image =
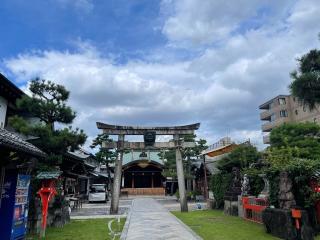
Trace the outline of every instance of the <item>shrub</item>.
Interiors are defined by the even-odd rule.
[[[211,179],[210,189],[212,190],[216,203],[216,208],[223,208],[224,204],[224,195],[225,193],[228,189],[230,185],[232,176],[230,173],[218,173],[214,175],[213,175]]]
[[[319,199],[317,195],[312,193],[313,192],[310,186],[310,180],[320,168],[320,163],[318,160],[314,160],[294,159],[294,161],[290,161],[286,166],[274,166],[266,170],[267,175],[270,182],[270,203],[276,207],[280,206],[278,200],[279,184],[279,175],[282,170],[288,172],[293,184],[293,188],[292,189],[297,205],[301,207],[308,208],[314,206],[314,201]]]
[[[250,195],[257,196],[260,194],[264,187],[264,182],[262,178],[262,177],[259,176],[259,174],[264,173],[262,171],[257,169],[251,168],[250,169],[246,169],[244,170],[244,174],[247,174],[249,179],[250,187],[250,192],[249,190]]]

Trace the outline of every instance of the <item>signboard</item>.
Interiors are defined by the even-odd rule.
[[[13,218],[12,235],[12,239],[17,239],[25,235],[27,226],[28,214],[29,189],[30,183],[30,176],[26,175],[18,175],[15,196],[14,214]]]
[[[152,131],[147,131],[149,132],[145,132],[144,137],[144,142],[146,147],[151,146],[153,146],[155,142],[156,138],[156,132]]]
[[[5,174],[3,188],[1,192],[2,203],[0,208],[1,222],[0,227],[1,239],[6,239],[11,240],[22,239],[25,237],[27,224],[28,212],[29,191],[30,181],[30,176],[26,175],[19,175],[14,171],[7,171]]]

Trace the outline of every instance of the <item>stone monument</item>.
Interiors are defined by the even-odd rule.
[[[314,232],[311,226],[308,214],[306,210],[301,210],[301,229],[300,234],[297,230],[293,222],[292,214],[291,209],[296,207],[296,202],[292,190],[293,186],[292,181],[289,177],[288,172],[280,172],[279,191],[279,209],[272,208],[268,208],[263,211],[262,216],[263,222],[265,226],[266,231],[279,238],[284,239],[289,239],[314,240]]]
[[[249,195],[250,187],[250,181],[247,174],[244,174],[244,175],[241,188],[241,193],[242,191],[241,195],[243,196],[247,196]]]
[[[224,213],[228,215],[238,216],[238,196],[241,195],[241,179],[240,172],[239,168],[233,167],[232,172],[232,180],[228,190],[226,192],[224,196]]]
[[[287,172],[281,172],[280,174],[279,193],[279,203],[280,209],[290,209],[294,206],[296,205],[296,204],[293,193],[292,192],[292,182],[290,178],[289,177]]]
[[[267,198],[267,199],[269,198],[270,186],[269,181],[266,176],[266,174],[259,174],[259,178],[260,177],[263,179],[264,183],[264,187],[260,194],[259,193],[258,198]]]
[[[243,206],[242,197],[247,196],[249,195],[250,187],[250,180],[247,174],[244,174],[241,189],[241,195],[238,196],[238,216],[243,218],[244,217],[244,213]]]

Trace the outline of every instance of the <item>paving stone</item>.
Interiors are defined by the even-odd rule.
[[[133,200],[133,204],[131,209],[127,220],[128,222],[125,227],[122,235],[120,239],[127,240],[144,240],[142,239],[151,240],[197,240],[201,239],[192,230],[182,223],[165,208],[155,200],[151,198],[138,198]]]

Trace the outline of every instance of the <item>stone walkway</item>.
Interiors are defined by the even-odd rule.
[[[110,210],[110,201],[107,202],[109,203],[85,203],[83,204],[81,209],[72,209],[71,216],[70,214],[71,219],[85,219],[104,218],[114,218],[118,216],[119,215],[111,215],[109,214]],[[126,217],[127,214],[132,204],[132,200],[123,200],[121,199],[119,203],[119,211],[120,217]]]
[[[151,198],[139,198],[134,200],[124,228],[121,237],[122,240],[190,240],[197,240],[202,239],[196,235],[190,228],[185,225],[155,200]]]

